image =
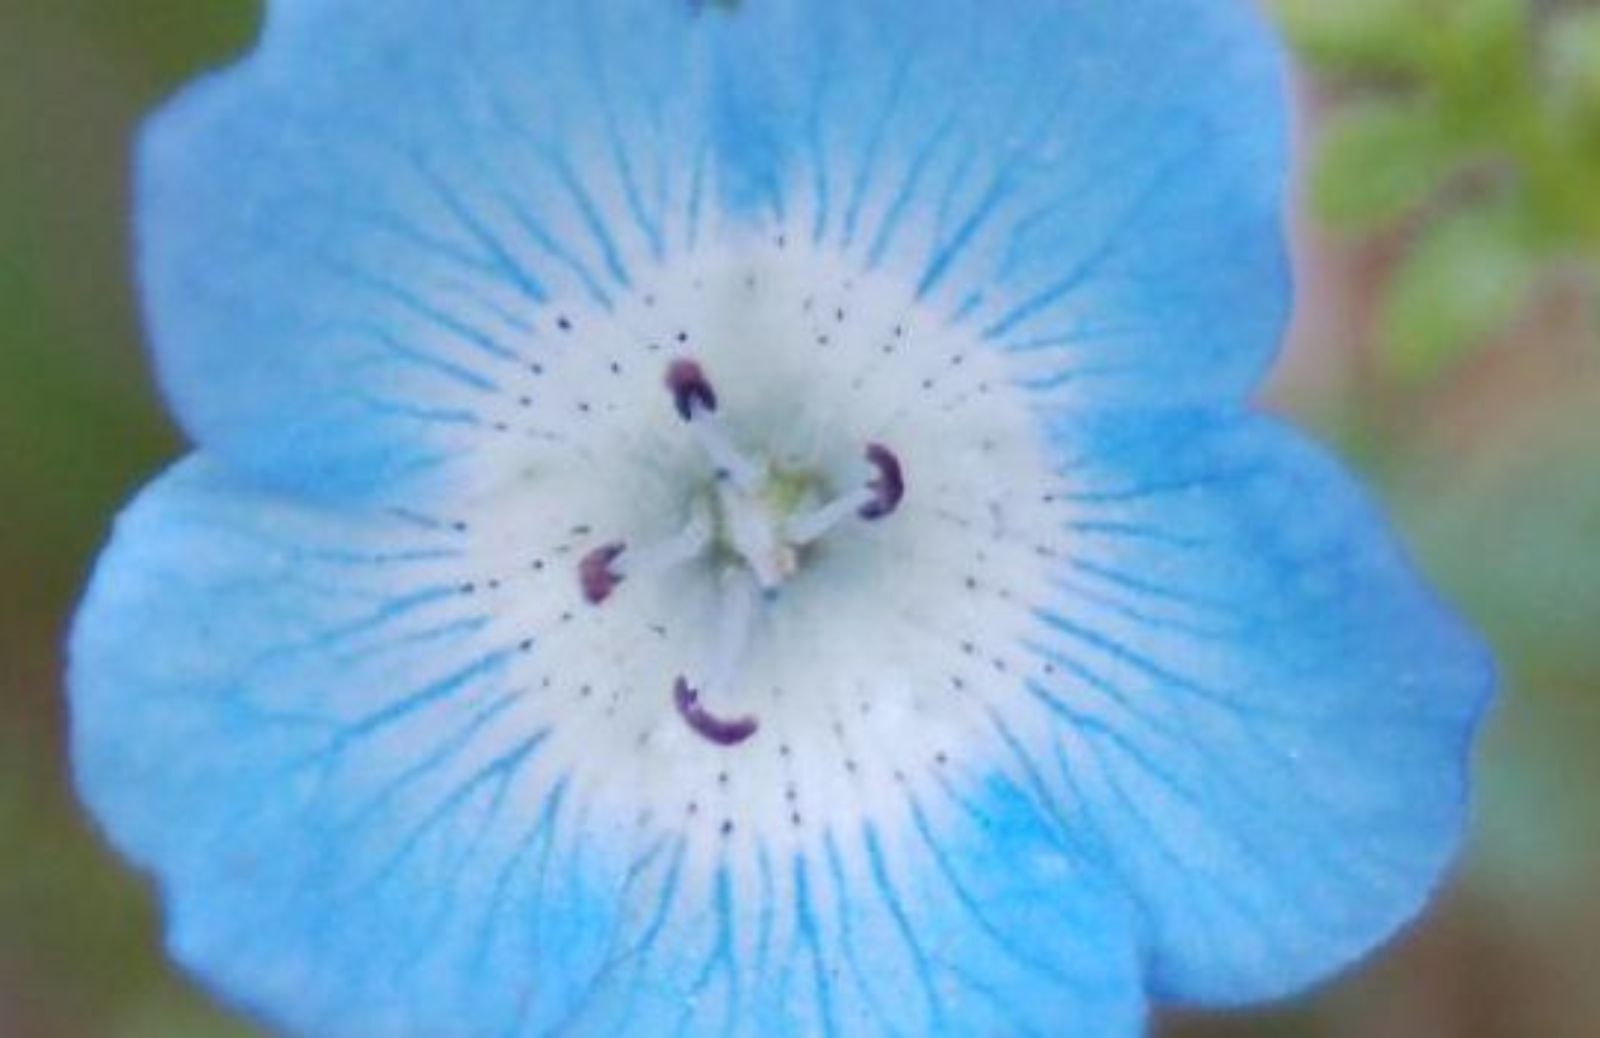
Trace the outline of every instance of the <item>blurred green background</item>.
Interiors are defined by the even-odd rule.
[[[1390,951],[1316,996],[1262,1013],[1164,1023],[1171,1037],[1593,1038],[1600,1029],[1600,304],[1600,4],[1554,0],[1275,0],[1299,54],[1304,173],[1295,216],[1302,299],[1291,345],[1269,400],[1334,443],[1377,485],[1429,571],[1492,640],[1505,667],[1505,696],[1481,749],[1480,794],[1471,853],[1434,912]],[[185,78],[247,45],[255,28],[255,0],[0,0],[0,485],[0,1034],[9,1038],[220,1038],[251,1033],[210,1006],[164,966],[150,893],[103,850],[75,807],[67,785],[60,683],[62,631],[90,561],[119,502],[182,448],[148,381],[127,267],[126,149],[135,119]]]

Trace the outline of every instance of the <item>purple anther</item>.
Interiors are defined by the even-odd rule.
[[[861,518],[871,521],[887,517],[896,511],[904,495],[904,484],[903,471],[898,458],[890,449],[878,444],[870,444],[866,450],[866,458],[877,470],[877,477],[868,483],[867,487],[875,495],[873,500],[863,505],[857,512]]]
[[[713,388],[699,364],[686,358],[672,361],[668,368],[665,381],[673,396],[675,408],[682,419],[688,421],[693,419],[696,407],[708,413],[716,412],[717,399]]]
[[[699,693],[681,676],[676,679],[674,690],[674,701],[679,714],[692,730],[714,744],[729,747],[745,742],[755,734],[759,726],[758,720],[750,716],[725,721],[712,715],[699,703]]]
[[[591,551],[582,558],[578,566],[580,582],[585,599],[592,605],[601,605],[624,579],[612,567],[625,550],[625,545],[619,542],[602,546]]]

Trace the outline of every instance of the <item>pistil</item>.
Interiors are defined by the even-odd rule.
[[[624,581],[666,571],[701,558],[719,560],[720,610],[710,658],[698,686],[683,674],[674,679],[672,695],[677,714],[692,731],[716,745],[735,746],[755,736],[760,724],[754,716],[719,717],[705,705],[737,698],[744,661],[762,612],[800,568],[802,550],[850,520],[878,521],[896,512],[905,493],[904,473],[895,452],[880,444],[869,444],[863,453],[872,473],[859,487],[805,513],[787,514],[806,493],[785,494],[784,475],[739,451],[720,423],[717,392],[699,364],[686,358],[671,362],[664,377],[676,413],[685,422],[715,469],[717,483],[698,499],[691,519],[678,535],[639,551],[622,541],[609,542],[591,550],[579,561],[578,574],[583,597],[592,605],[604,604]]]
[[[743,454],[728,436],[719,416],[716,392],[699,365],[692,360],[680,359],[669,364],[665,382],[673,397],[675,409],[711,461],[719,476],[730,480],[746,494],[758,491],[766,475],[766,468]]]
[[[678,712],[688,726],[704,738],[718,745],[731,747],[746,741],[759,730],[759,723],[754,717],[742,717],[729,720],[721,719],[709,713],[701,703],[699,694],[681,675],[674,685],[674,701]]]
[[[631,550],[625,542],[613,542],[592,550],[583,557],[579,565],[580,584],[586,599],[591,605],[601,605],[625,579],[656,575],[688,563],[703,555],[712,544],[712,523],[704,508],[698,506],[683,530],[672,538],[638,550]]]
[[[724,721],[710,713],[702,703],[702,696],[715,701],[734,697],[750,645],[762,599],[758,585],[749,575],[732,570],[724,577],[719,622],[714,644],[712,665],[701,689],[693,688],[685,677],[679,675],[674,686],[674,701],[680,715],[692,730],[718,745],[730,746],[743,742],[755,734],[760,724],[751,716]]]
[[[887,448],[877,444],[870,444],[866,452],[866,458],[876,471],[875,477],[860,488],[849,492],[809,512],[790,518],[785,525],[784,532],[789,543],[801,548],[820,539],[843,522],[852,518],[875,522],[896,512],[904,494],[903,470],[896,455]]]

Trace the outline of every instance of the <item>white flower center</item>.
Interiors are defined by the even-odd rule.
[[[765,481],[757,493],[747,493],[729,486],[723,487],[719,496],[726,529],[726,545],[740,558],[763,589],[774,593],[799,569],[800,546],[787,536],[785,529],[787,520],[774,496],[769,481]]]
[[[468,512],[484,590],[500,596],[494,622],[525,652],[511,663],[528,689],[523,725],[552,733],[539,764],[618,818],[697,820],[705,839],[811,840],[864,814],[906,811],[903,787],[991,757],[1019,734],[996,732],[995,707],[1012,716],[1034,661],[1026,648],[1036,605],[1050,598],[1048,559],[1062,553],[1063,514],[1041,429],[1010,360],[972,329],[917,299],[908,280],[850,269],[841,257],[779,243],[702,251],[676,261],[627,299],[552,312],[525,382],[497,424],[504,436],[483,456]]]
[[[705,509],[697,505],[686,529],[663,545],[635,556],[626,542],[609,542],[586,553],[576,567],[579,584],[590,605],[603,606],[627,578],[653,575],[666,566],[687,563],[709,550],[723,593],[723,620],[712,674],[717,692],[736,689],[759,595],[774,603],[786,582],[798,572],[803,553],[810,553],[838,525],[852,518],[871,522],[890,517],[898,508],[904,493],[903,469],[894,453],[880,444],[869,445],[864,456],[878,474],[869,482],[828,502],[818,503],[815,490],[821,479],[809,473],[783,471],[776,463],[746,455],[729,439],[717,415],[717,394],[700,364],[681,358],[668,365],[664,384],[680,417],[690,425],[712,468],[715,484],[705,492],[716,523],[707,523]],[[688,727],[712,742],[731,746],[754,736],[759,723],[751,718],[725,723],[704,710],[700,691],[680,675],[674,686],[674,702]]]

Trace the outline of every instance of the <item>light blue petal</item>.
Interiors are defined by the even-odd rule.
[[[1280,224],[1286,169],[1286,94],[1281,52],[1251,4],[1222,0],[1021,0],[1004,4],[956,0],[768,0],[742,4],[740,16],[723,20],[716,110],[729,205],[763,204],[769,215],[869,266],[900,272],[927,299],[1001,348],[1039,355],[1060,388],[1071,382],[1095,403],[1211,401],[1238,397],[1253,384],[1277,346],[1289,300]]]
[[[138,175],[139,266],[161,381],[186,429],[207,448],[279,485],[332,498],[404,497],[403,487],[418,480],[450,481],[458,465],[494,441],[490,411],[529,390],[530,371],[556,348],[563,306],[605,311],[632,284],[639,268],[684,242],[695,170],[694,68],[700,51],[682,5],[635,0],[610,3],[401,0],[381,5],[301,2],[274,6],[260,49],[242,65],[194,86],[150,121],[141,139]]]
[[[858,831],[830,832],[822,848],[810,855],[763,847],[757,898],[743,905],[726,876],[714,876],[709,897],[666,897],[599,984],[573,1026],[576,1033],[598,1035],[923,1036],[1075,1034],[1100,1038],[1131,1038],[1141,1032],[1145,1001],[1127,908],[1060,838],[1024,792],[1002,778],[960,783],[916,804],[910,830],[894,834],[869,824]]]
[[[1493,684],[1491,663],[1475,638],[1425,589],[1368,502],[1323,453],[1267,419],[1193,413],[1062,426],[1057,438],[1069,492],[1068,558],[1058,575],[1056,599],[1041,610],[1034,697],[1057,721],[1057,776],[1089,813],[1110,862],[1145,910],[1145,931],[1157,997],[1205,1003],[1237,1003],[1289,993],[1352,962],[1416,915],[1455,853],[1465,821],[1470,743]]]
[[[733,13],[685,0],[400,0],[382,5],[279,0],[256,55],[188,91],[151,122],[141,141],[138,226],[144,293],[163,384],[187,430],[207,448],[277,483],[330,496],[370,497],[421,477],[452,478],[452,462],[483,448],[486,408],[550,348],[562,306],[606,308],[631,290],[641,272],[710,242],[790,235],[840,249],[840,264],[893,271],[951,317],[1039,365],[1041,394],[1100,402],[1237,398],[1255,380],[1275,345],[1288,301],[1279,229],[1285,134],[1279,54],[1243,0],[1016,0],[750,0]]]
[[[1128,905],[1047,822],[1035,800],[996,775],[954,773],[914,794],[906,820],[832,832],[808,851],[730,839],[713,858],[696,857],[685,830],[604,811],[558,763],[557,730],[528,723],[527,697],[562,694],[538,679],[539,642],[505,641],[462,582],[461,531],[410,514],[325,512],[251,489],[200,457],[173,469],[129,507],[96,574],[72,636],[70,678],[76,775],[82,795],[117,846],[161,881],[174,956],[222,996],[295,1033],[331,1038],[544,1035],[885,1035],[1058,1034],[1130,1038],[1138,1032],[1144,1003]]]
[[[509,679],[519,644],[497,644],[459,580],[460,532],[411,517],[358,518],[309,510],[242,487],[201,458],[178,466],[131,505],[99,567],[72,634],[70,674],[74,759],[80,792],[119,849],[162,881],[172,954],[227,999],[301,1035],[499,1035],[523,1012],[532,1026],[594,973],[615,918],[634,850],[628,827],[580,819],[563,807],[561,778],[542,756],[549,733],[518,723],[529,689]]]

